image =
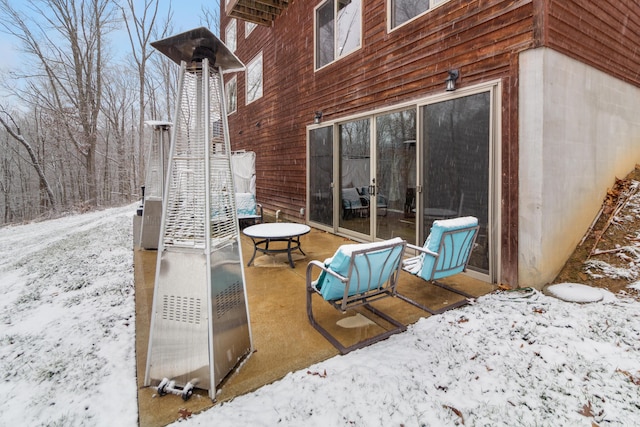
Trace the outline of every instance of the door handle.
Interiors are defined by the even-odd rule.
[[[371,183],[368,188],[370,197],[371,196],[375,196],[376,195],[376,191],[375,178],[372,178]]]

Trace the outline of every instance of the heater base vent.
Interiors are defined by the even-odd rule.
[[[244,298],[243,286],[241,282],[235,282],[221,292],[217,299],[216,310],[216,315],[218,319],[222,318],[226,313],[235,310],[239,307],[244,308],[245,303]]]
[[[178,296],[174,295],[164,295],[162,303],[162,319],[166,320],[199,325],[201,320],[201,301],[199,298]]]

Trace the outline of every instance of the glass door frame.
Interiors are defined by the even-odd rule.
[[[373,241],[372,232],[375,220],[374,215],[374,209],[372,209],[370,203],[367,209],[368,232],[364,233],[342,226],[341,221],[341,217],[344,213],[342,204],[343,172],[341,167],[343,153],[341,149],[340,132],[342,125],[364,121],[368,121],[369,147],[368,160],[369,176],[367,186],[371,181],[371,177],[374,176],[374,159],[375,155],[372,138],[372,133],[374,130],[372,114],[366,114],[336,122],[334,126],[334,212],[334,223],[337,234],[346,236],[356,240],[366,242]]]
[[[400,179],[396,183],[405,183],[394,188],[394,175],[400,175],[404,169],[398,164],[392,164],[398,160],[405,163],[405,168],[410,155],[405,151],[410,151],[411,147],[416,147],[417,135],[417,123],[418,107],[416,103],[387,109],[371,115],[372,119],[371,154],[372,161],[371,170],[371,183],[374,187],[376,193],[375,206],[372,212],[371,236],[376,240],[380,240],[401,237],[414,245],[417,241],[417,222],[409,227],[411,222],[408,218],[413,213],[405,211],[409,184],[413,185],[414,191],[417,180],[417,156],[413,160],[413,168],[408,166],[406,180]],[[398,226],[391,216],[396,216],[397,222],[404,222],[408,226]],[[391,159],[392,167],[385,167],[383,161]],[[381,153],[381,149],[387,151],[388,159]],[[411,227],[412,238],[408,237],[408,231]],[[394,126],[389,127],[387,118]],[[398,128],[394,125],[398,123],[403,124]],[[380,206],[382,213],[377,211]],[[383,131],[391,128],[390,132]],[[399,205],[401,200],[402,210]]]
[[[502,108],[502,87],[500,79],[471,87],[448,92],[425,99],[417,103],[418,113],[417,118],[417,163],[416,206],[422,206],[422,199],[424,195],[422,187],[424,180],[422,163],[424,147],[424,137],[422,133],[423,127],[421,110],[426,106],[456,99],[481,93],[489,92],[490,105],[489,112],[489,162],[488,231],[487,229],[489,270],[488,274],[467,269],[465,273],[471,277],[490,283],[500,283],[501,247],[501,183],[502,175],[501,160],[502,156],[501,149],[502,122],[500,113]],[[417,241],[423,241],[428,236],[421,236],[421,230],[424,230],[424,215],[419,214],[416,223],[416,231]]]
[[[307,201],[306,206],[308,223],[318,229],[364,242],[384,239],[376,235],[379,223],[379,210],[377,199],[380,195],[379,191],[383,184],[378,181],[378,156],[377,125],[379,117],[412,110],[416,117],[419,105],[415,102],[400,104],[387,108],[347,117],[314,125],[307,126]],[[340,216],[342,212],[341,195],[342,179],[340,167],[341,156],[340,145],[340,126],[344,124],[368,119],[369,137],[369,181],[367,185],[375,185],[377,195],[370,196],[368,218],[369,222],[367,233],[358,232],[340,225]],[[333,203],[333,226],[315,222],[309,219],[311,215],[310,207],[312,180],[310,173],[311,168],[311,137],[314,130],[332,127],[333,161],[333,177],[332,181]],[[413,237],[407,240],[415,244],[418,231],[417,226],[413,224],[411,233]],[[410,180],[414,186],[417,181],[417,176],[412,176]],[[388,207],[380,211],[385,212]],[[416,158],[416,169],[418,167]]]

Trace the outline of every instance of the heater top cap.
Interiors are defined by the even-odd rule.
[[[179,65],[183,61],[189,63],[194,61],[200,62],[205,58],[209,59],[212,66],[222,68],[223,71],[238,71],[244,69],[244,65],[210,30],[205,27],[200,27],[160,40],[151,43],[152,46]]]
[[[152,120],[148,120],[143,123],[154,128],[162,128],[169,127],[173,125],[173,123],[168,121]]]

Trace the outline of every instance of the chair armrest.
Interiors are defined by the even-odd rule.
[[[406,246],[407,247],[410,249],[412,249],[431,256],[437,257],[440,255],[423,247],[421,247],[411,244],[407,243]]]
[[[310,276],[310,274],[314,266],[321,269],[326,271],[327,270],[323,263],[320,263],[322,262],[315,260],[313,260],[309,262],[307,266],[307,277],[309,278]],[[310,282],[309,280],[307,281]]]
[[[314,266],[337,278],[338,279],[343,282],[347,282],[348,278],[345,277],[339,274],[325,266],[321,261],[313,260],[308,263],[307,270],[307,278],[310,278],[312,269]],[[309,279],[307,283],[310,283]]]
[[[308,263],[306,274],[306,287],[308,293],[312,291],[321,294],[319,289],[316,288],[316,283],[318,279],[314,281],[312,278],[312,272],[314,266],[318,268],[327,274],[329,274],[335,277],[343,283],[347,284],[348,278],[344,277],[332,270],[327,267],[321,262],[316,260],[313,260]]]

